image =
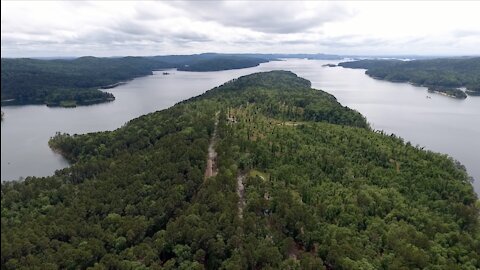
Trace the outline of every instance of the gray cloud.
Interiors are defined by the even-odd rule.
[[[175,1],[168,4],[181,9],[198,19],[212,21],[216,22],[228,27],[237,27],[246,28],[255,31],[266,33],[285,34],[303,32],[310,29],[318,27],[327,22],[341,20],[353,15],[351,11],[347,10],[344,6],[329,2],[324,2],[318,5],[310,6],[303,2],[271,1],[262,1],[252,2],[242,1],[238,2],[230,1]]]
[[[391,43],[387,40],[379,38],[364,37],[356,35],[344,35],[346,36],[333,37],[323,38],[317,42],[319,45],[328,47],[337,48],[350,48],[368,46],[381,46],[390,45]]]
[[[151,28],[151,26],[138,23],[134,21],[126,20],[124,20],[119,22],[112,27],[111,26],[111,30],[129,35],[138,36],[144,36],[155,35],[157,34],[154,28]]]
[[[193,32],[189,32],[185,31],[187,32],[176,33],[172,33],[170,36],[173,38],[171,39],[178,40],[184,42],[204,42],[213,41],[210,37],[204,34]]]
[[[452,31],[452,36],[459,38],[472,37],[480,38],[480,30],[466,30],[462,29],[464,30],[458,30]]]

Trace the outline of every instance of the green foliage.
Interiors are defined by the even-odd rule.
[[[339,66],[350,68],[368,69],[365,73],[375,78],[398,82],[408,82],[433,88],[454,96],[458,98],[464,98],[464,94],[455,93],[451,90],[447,91],[449,89],[459,87],[465,87],[469,90],[466,94],[477,95],[480,90],[480,57],[472,58],[449,58],[425,60],[404,61],[396,60],[364,60],[340,63]]]
[[[63,101],[75,101],[80,105],[85,105],[113,100],[113,95],[99,90],[96,88],[113,84],[140,76],[149,75],[153,69],[168,66],[164,63],[151,61],[145,58],[136,57],[112,58],[81,57],[73,60],[47,60],[25,59],[1,59],[1,79],[2,83],[1,96],[2,100],[15,99],[4,104],[20,104],[41,103],[57,106]]]
[[[114,100],[113,94],[98,90],[98,88],[108,89],[139,76],[151,75],[153,70],[169,68],[176,68],[187,71],[213,71],[251,67],[267,61],[267,59],[236,55],[206,54],[199,55],[158,56],[152,57],[133,57],[109,58],[83,57],[71,60],[55,60],[19,59],[1,59],[1,93],[2,105],[25,104],[46,104],[50,106],[58,106],[73,107],[77,105],[86,105]]]
[[[463,91],[459,89],[454,88],[436,87],[429,87],[428,90],[429,92],[433,92],[443,94],[452,97],[460,99],[463,99],[467,98],[467,94]]]
[[[395,136],[371,131],[360,114],[342,106],[330,95],[310,88],[310,83],[289,72],[275,71],[242,77],[168,109],[136,118],[115,131],[77,135],[57,134],[50,142],[51,147],[65,155],[73,164],[50,177],[41,178],[29,177],[24,182],[2,182],[1,209],[1,261],[2,269],[358,269],[476,269],[480,267],[479,203],[466,173],[451,158],[414,147]],[[217,111],[219,118],[215,148],[218,155],[218,175],[204,179],[209,140],[212,136]],[[239,198],[236,191],[238,175],[245,175],[245,206],[242,218],[238,214]]]
[[[268,62],[268,60],[259,58],[248,57],[232,56],[215,56],[217,57],[206,59],[200,59],[188,64],[185,64],[177,69],[187,71],[216,71],[232,69],[237,69],[246,68],[250,67],[257,66],[261,63]]]
[[[204,99],[214,99],[226,105],[234,108],[244,106],[248,104],[257,104],[258,112],[283,121],[304,121],[327,122],[344,125],[351,125],[361,127],[366,127],[368,126],[363,116],[359,113],[340,105],[334,96],[322,91],[315,90],[310,88],[311,84],[308,80],[303,79],[288,71],[278,71],[267,73],[259,73],[241,77],[233,80],[211,90],[199,97],[189,100]]]

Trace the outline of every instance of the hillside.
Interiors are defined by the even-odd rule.
[[[2,269],[218,269],[478,269],[480,265],[479,203],[466,173],[458,164],[446,156],[420,149],[395,136],[372,131],[359,113],[341,105],[329,93],[312,89],[310,82],[286,71],[274,71],[241,77],[167,109],[134,119],[115,131],[76,135],[58,134],[50,140],[50,146],[72,162],[72,166],[56,172],[54,176],[42,178],[30,177],[23,182],[2,183],[1,260]]]
[[[261,63],[269,62],[269,60],[258,58],[249,57],[229,56],[223,56],[221,57],[215,57],[207,59],[204,59],[193,61],[178,68],[178,70],[187,71],[216,71],[234,69],[238,69],[252,67],[257,66]]]
[[[406,61],[394,60],[363,60],[341,63],[338,65],[348,68],[354,68],[367,69],[366,74],[374,78],[396,82],[407,82],[428,87],[432,91],[438,91],[459,98],[466,98],[466,94],[462,91],[453,88],[466,87],[467,89],[466,93],[473,96],[480,95],[480,57],[472,58],[448,58],[421,60]]]
[[[41,60],[37,59],[1,59],[1,93],[2,105],[35,104],[46,104],[50,106],[67,106],[86,105],[114,100],[114,96],[110,93],[98,90],[100,88],[108,89],[139,76],[151,75],[153,70],[169,68],[175,68],[186,71],[213,71],[254,67],[269,60],[244,56],[237,56],[218,54],[199,54],[197,55],[189,55],[142,57],[103,58],[89,57],[82,57],[74,59]]]
[[[152,74],[152,70],[169,66],[160,62],[155,62],[139,57],[111,58],[82,57],[72,60],[48,60],[26,59],[1,59],[2,105],[17,104],[39,104],[58,105],[62,102],[73,102],[80,105],[109,101],[113,99],[113,94],[102,92],[98,88],[139,77]],[[10,102],[3,102],[10,99]]]

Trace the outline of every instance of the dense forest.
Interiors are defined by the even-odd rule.
[[[258,58],[263,58],[269,60],[294,58],[299,59],[324,60],[341,60],[348,56],[346,56],[327,54],[318,53],[316,54],[305,54],[301,53],[293,54],[261,54],[255,53],[253,54],[238,54],[236,55]]]
[[[104,86],[131,79],[135,77],[151,74],[152,69],[160,68],[162,64],[153,64],[149,61],[139,57],[109,58],[82,57],[72,60],[48,60],[26,59],[1,59],[1,91],[2,105],[15,104],[39,104],[60,105],[60,102],[70,102],[84,104],[103,102],[113,99],[113,95],[99,90],[99,86]],[[13,101],[5,103],[9,98]]]
[[[363,116],[339,103],[330,94],[311,88],[310,82],[286,71],[274,71],[240,77],[170,108],[133,119],[117,130],[80,135],[56,134],[48,144],[72,162],[71,167],[60,170],[50,177],[29,177],[23,181],[3,182],[1,190],[1,269],[346,269],[480,269],[480,249],[479,202],[464,168],[449,157],[421,149],[398,137],[371,130]],[[205,177],[209,148],[213,145],[216,152],[215,176]]]
[[[361,60],[357,61],[340,63],[339,65],[348,68],[352,68],[367,69],[366,74],[374,78],[396,82],[409,82],[418,85],[426,86],[430,88],[434,91],[440,92],[458,98],[466,98],[465,92],[470,95],[480,95],[480,57],[474,57],[470,58],[466,57],[464,58],[448,58],[421,60],[406,61],[396,60]],[[464,86],[467,90],[464,92],[458,88]]]
[[[179,70],[186,71],[216,71],[232,69],[237,69],[246,68],[250,67],[257,66],[261,63],[268,62],[268,60],[260,58],[246,57],[231,56],[227,57],[204,59],[196,61],[189,64],[185,64],[177,69]]]
[[[1,95],[2,105],[31,104],[46,104],[50,106],[57,106],[72,107],[78,105],[86,105],[114,100],[114,96],[110,93],[98,90],[101,88],[109,88],[139,76],[151,75],[154,70],[169,68],[176,68],[187,71],[212,71],[243,68],[255,66],[273,59],[256,58],[247,56],[241,56],[218,54],[199,54],[197,55],[188,55],[141,57],[104,58],[84,57],[73,59],[41,60],[37,59],[1,59]]]

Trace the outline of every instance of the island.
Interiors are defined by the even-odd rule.
[[[395,82],[407,82],[412,84],[429,88],[432,92],[436,92],[454,98],[464,99],[467,95],[474,96],[480,95],[480,57],[463,57],[459,58],[444,58],[406,61],[396,60],[361,60],[341,63],[338,65],[347,68],[362,69],[366,69],[365,73],[373,78]],[[465,92],[459,88],[466,88]]]
[[[333,64],[329,64],[331,63],[322,65],[322,67],[337,67],[337,65]]]
[[[361,114],[340,104],[335,97],[321,90],[312,89],[310,82],[288,71],[274,71],[244,76],[214,88],[201,95],[181,102],[170,108],[133,119],[117,130],[80,135],[56,134],[48,144],[68,159],[72,165],[48,177],[28,177],[23,181],[1,182],[1,261],[3,269],[29,269],[33,265],[41,269],[478,269],[480,265],[479,202],[464,167],[445,155],[424,150],[395,135],[373,130]]]

